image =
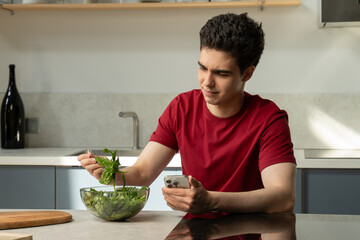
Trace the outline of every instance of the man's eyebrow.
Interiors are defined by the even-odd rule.
[[[210,70],[213,72],[217,74],[231,74],[232,72],[232,71],[221,69],[213,69],[215,70]],[[207,69],[205,66],[198,61],[199,66],[205,69]]]
[[[198,65],[201,67],[206,69],[206,67],[198,61]]]
[[[213,73],[222,74],[231,74],[232,72],[228,70],[216,69],[211,71],[215,72]]]

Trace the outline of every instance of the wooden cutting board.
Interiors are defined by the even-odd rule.
[[[26,234],[14,233],[2,232],[4,233],[0,233],[0,240],[33,240],[32,235]]]
[[[29,227],[48,225],[69,222],[72,220],[72,215],[66,212],[62,211],[12,211],[10,212],[0,212],[0,229],[9,229]]]

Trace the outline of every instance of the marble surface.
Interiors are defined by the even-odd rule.
[[[80,166],[80,164],[77,160],[77,155],[80,151],[84,151],[84,148],[27,148],[23,149],[10,150],[6,149],[0,149],[0,165],[17,165],[24,166],[28,165],[33,166]],[[318,150],[311,150],[312,154],[306,154],[307,150],[301,149],[294,149],[294,153],[297,161],[297,168],[304,169],[309,168],[316,169],[314,168],[337,169],[360,169],[360,163],[359,152],[358,150],[348,151],[329,151],[317,149]],[[120,162],[122,166],[131,166],[136,162],[137,158],[136,156],[120,156]],[[170,168],[181,168],[181,161],[180,154],[176,154],[167,167]],[[329,153],[335,153],[332,155]],[[355,153],[352,156],[351,153]]]
[[[295,157],[297,161],[297,168],[306,169],[360,169],[360,159],[358,150],[339,150],[313,149],[295,149],[294,151]]]
[[[61,240],[65,239],[80,240],[86,239],[90,240],[94,239],[126,239],[130,240],[147,239],[164,239],[167,235],[181,219],[184,215],[184,213],[172,211],[167,212],[163,211],[158,212],[148,211],[142,211],[136,216],[123,222],[111,222],[102,220],[94,216],[86,210],[63,210],[73,215],[73,220],[68,223],[26,228],[3,230],[2,231],[21,233],[32,234],[34,240]]]
[[[24,166],[28,165],[33,166],[80,166],[80,164],[77,160],[77,156],[71,155],[82,150],[81,148],[25,148],[23,149],[0,149],[0,165],[19,165]]]
[[[360,235],[360,216],[356,215],[328,215],[306,214],[231,214],[225,216],[221,214],[205,214],[197,216],[186,215],[184,218],[185,213],[176,211],[142,211],[136,216],[124,222],[110,222],[99,219],[90,214],[87,210],[64,210],[73,215],[73,220],[67,223],[36,227],[2,230],[8,232],[32,234],[35,240],[86,239],[122,239],[126,240],[139,239],[216,239],[233,236],[241,236],[245,239],[257,239],[268,240],[272,239],[283,240],[289,240],[293,239],[306,240],[358,239]]]
[[[0,149],[0,166],[3,165],[36,166],[58,166],[62,167],[69,166],[81,166],[77,159],[79,152],[85,151],[85,148],[53,148],[28,148],[12,150],[8,149]],[[137,156],[120,156],[119,158],[122,166],[130,166],[134,164],[137,160]],[[181,162],[180,155],[176,154],[168,165],[167,168],[177,168],[181,167]],[[92,148],[95,149],[102,149],[100,148]]]
[[[75,152],[76,153],[81,151],[85,149],[83,148],[67,148],[47,147],[41,147],[37,148],[33,148],[13,149],[6,149],[0,148],[0,156],[3,157],[22,157],[26,156],[31,157],[50,157],[69,156],[73,156]]]

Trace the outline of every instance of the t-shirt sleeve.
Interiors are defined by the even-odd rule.
[[[293,146],[291,138],[287,115],[285,111],[281,111],[275,114],[264,131],[261,137],[260,142],[259,166],[260,171],[271,165],[279,163],[288,162],[296,163],[293,150]]]
[[[158,121],[158,125],[156,129],[153,133],[150,138],[150,142],[151,141],[157,142],[175,150],[178,150],[178,145],[176,135],[176,123],[177,117],[176,119],[177,109],[177,98],[175,98],[168,106],[165,110],[161,116]]]

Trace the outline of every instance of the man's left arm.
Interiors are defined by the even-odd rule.
[[[272,165],[265,168],[261,173],[264,188],[246,192],[223,192],[209,191],[205,190],[200,182],[190,176],[189,179],[192,188],[188,189],[163,188],[163,193],[166,201],[171,208],[195,214],[212,211],[231,212],[247,212],[276,213],[292,213],[295,203],[295,189],[296,167],[295,163],[285,162]]]

